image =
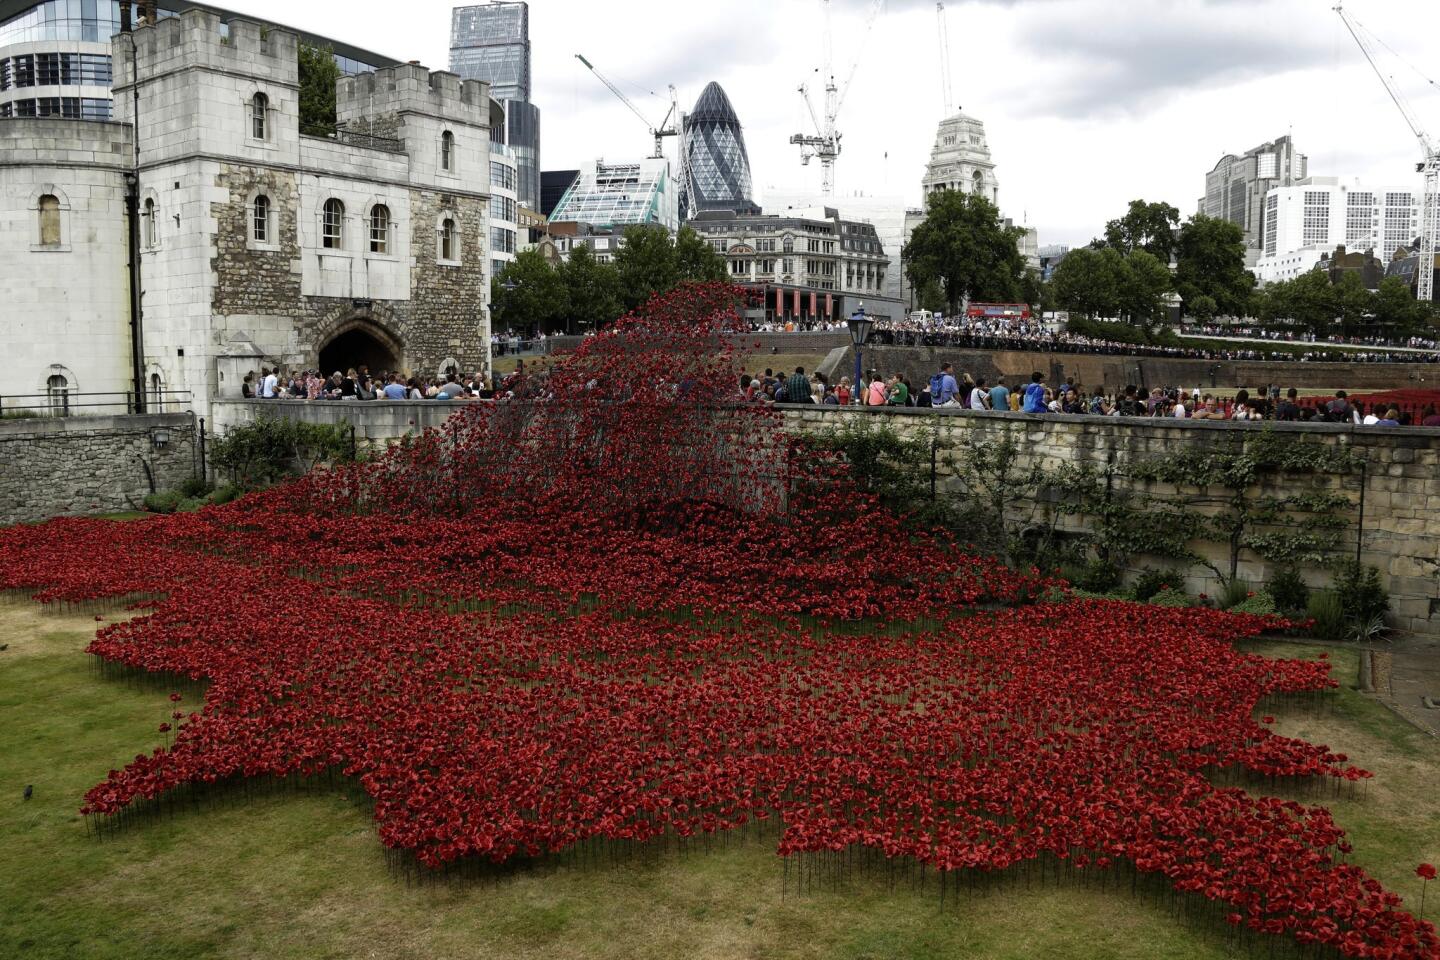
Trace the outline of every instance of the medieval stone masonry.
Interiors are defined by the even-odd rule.
[[[129,331],[127,181],[135,183],[146,389],[191,392],[199,416],[214,399],[239,396],[244,373],[267,366],[344,368],[361,365],[431,377],[451,366],[469,371],[488,368],[490,126],[501,115],[485,84],[407,64],[340,79],[337,90],[338,130],[328,137],[300,134],[297,38],[284,31],[232,19],[224,32],[215,13],[195,9],[134,31],[134,45],[116,45],[115,124],[12,119],[0,149],[0,224],[18,269],[0,273],[0,292],[15,308],[5,319],[5,334],[22,363],[21,382],[40,393],[63,377],[69,390],[128,392],[134,384]],[[67,296],[30,295],[47,289],[48,278],[65,287]]]

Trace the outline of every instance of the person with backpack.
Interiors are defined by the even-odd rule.
[[[959,402],[958,398],[959,388],[953,373],[953,365],[947,361],[941,365],[939,372],[932,376],[930,381],[931,405],[937,407],[956,406]]]
[[[1048,412],[1046,401],[1046,389],[1044,385],[1044,374],[1037,371],[1032,374],[1031,383],[1025,388],[1022,412],[1033,414]]]

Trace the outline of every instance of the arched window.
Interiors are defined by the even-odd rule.
[[[253,210],[252,225],[252,237],[254,242],[261,243],[269,243],[270,229],[271,201],[264,195],[260,195],[255,198]]]
[[[148,249],[155,249],[157,236],[156,205],[153,198],[146,198],[144,206],[143,218],[144,238],[144,246]]]
[[[163,412],[164,398],[163,380],[159,373],[152,373],[150,377],[150,396],[149,400],[150,412]]]
[[[322,232],[322,247],[330,249],[342,249],[343,233],[344,205],[340,200],[332,198],[326,201],[323,207]]]
[[[56,416],[66,416],[69,412],[69,383],[66,377],[58,373],[49,377],[47,381],[47,395],[50,413]]]
[[[268,98],[264,93],[257,92],[252,98],[250,107],[252,130],[252,138],[258,140],[267,140]]]
[[[782,246],[783,252],[788,253],[792,253],[794,248],[794,240],[793,236],[786,234],[783,239]]]
[[[40,244],[48,246],[59,246],[62,240],[61,235],[60,203],[57,197],[51,194],[45,194],[39,198],[38,204],[40,236]]]
[[[387,254],[390,226],[390,213],[387,206],[383,204],[377,204],[372,207],[370,214],[370,249],[372,253]]]
[[[454,135],[448,130],[442,133],[440,144],[440,166],[443,171],[452,171],[454,164]]]
[[[442,221],[439,233],[440,259],[444,261],[453,261],[458,259],[458,248],[455,223],[453,219],[447,218]]]
[[[972,192],[978,194],[982,194],[983,190],[984,180],[983,172],[977,169],[972,176],[973,186]]]

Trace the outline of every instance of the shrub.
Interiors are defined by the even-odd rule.
[[[1122,575],[1118,566],[1100,558],[1094,558],[1086,562],[1080,572],[1081,579],[1075,584],[1087,591],[1099,594],[1110,593],[1120,586]]]
[[[1385,615],[1390,610],[1388,594],[1380,582],[1379,570],[1372,566],[1364,566],[1351,562],[1345,564],[1336,578],[1334,589],[1339,598],[1346,619],[1355,623],[1368,623]]]
[[[1190,607],[1195,605],[1195,601],[1182,590],[1166,587],[1153,595],[1149,600],[1150,604],[1163,607]]]
[[[1141,573],[1132,586],[1131,591],[1133,596],[1137,601],[1144,602],[1149,601],[1164,589],[1178,589],[1184,578],[1179,572],[1172,570],[1157,570],[1147,569]]]
[[[1306,609],[1310,590],[1298,572],[1292,567],[1287,566],[1281,569],[1271,580],[1265,589],[1273,598],[1277,608],[1286,611],[1302,611]]]
[[[1224,584],[1223,588],[1217,600],[1220,608],[1228,610],[1241,604],[1255,595],[1254,591],[1248,583],[1238,578],[1234,578]]]
[[[1338,642],[1347,639],[1348,623],[1340,596],[1335,591],[1317,591],[1310,594],[1307,606],[1307,616],[1314,621],[1312,631],[1316,637],[1327,641]]]
[[[215,440],[212,449],[212,460],[216,467],[229,471],[231,477],[242,488],[272,483],[292,472],[304,473],[322,463],[348,462],[351,458],[351,441],[347,427],[337,424],[314,424],[263,415],[252,423],[234,428]]]
[[[150,512],[162,514],[174,514],[185,497],[178,491],[165,491],[151,494],[144,497],[143,503],[146,510]]]
[[[231,502],[238,498],[242,492],[239,487],[233,484],[225,484],[218,487],[209,495],[208,499],[210,503],[220,505],[226,504]]]
[[[1229,608],[1229,612],[1235,613],[1261,615],[1273,615],[1277,613],[1277,605],[1272,595],[1265,591],[1261,591]]]
[[[212,488],[202,477],[194,476],[181,483],[178,491],[186,498],[200,498],[209,493]]]
[[[181,500],[176,508],[175,512],[180,513],[192,513],[207,505],[208,501],[204,498],[198,497],[188,497]]]

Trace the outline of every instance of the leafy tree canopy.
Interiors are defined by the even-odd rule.
[[[1128,212],[1122,217],[1108,222],[1103,243],[1127,256],[1137,250],[1145,250],[1168,267],[1177,244],[1177,229],[1180,223],[1180,214],[1178,209],[1164,202],[1151,203],[1138,199],[1130,202]]]
[[[337,121],[336,106],[337,98],[336,87],[341,75],[330,48],[313,46],[302,42],[298,47],[298,56],[300,95],[300,133],[327,137],[334,132]]]
[[[1184,224],[1179,233],[1176,246],[1176,288],[1188,311],[1199,297],[1208,297],[1215,303],[1218,313],[1233,316],[1244,315],[1256,282],[1253,275],[1246,267],[1243,234],[1239,226],[1228,221],[1197,214]]]
[[[982,196],[954,191],[941,191],[932,195],[926,219],[917,227],[903,251],[907,274],[915,290],[925,290],[930,283],[938,283],[943,292],[948,313],[956,313],[964,300],[1011,301],[1020,296],[1026,266],[1018,246],[1023,230],[1003,225],[997,207]]]

